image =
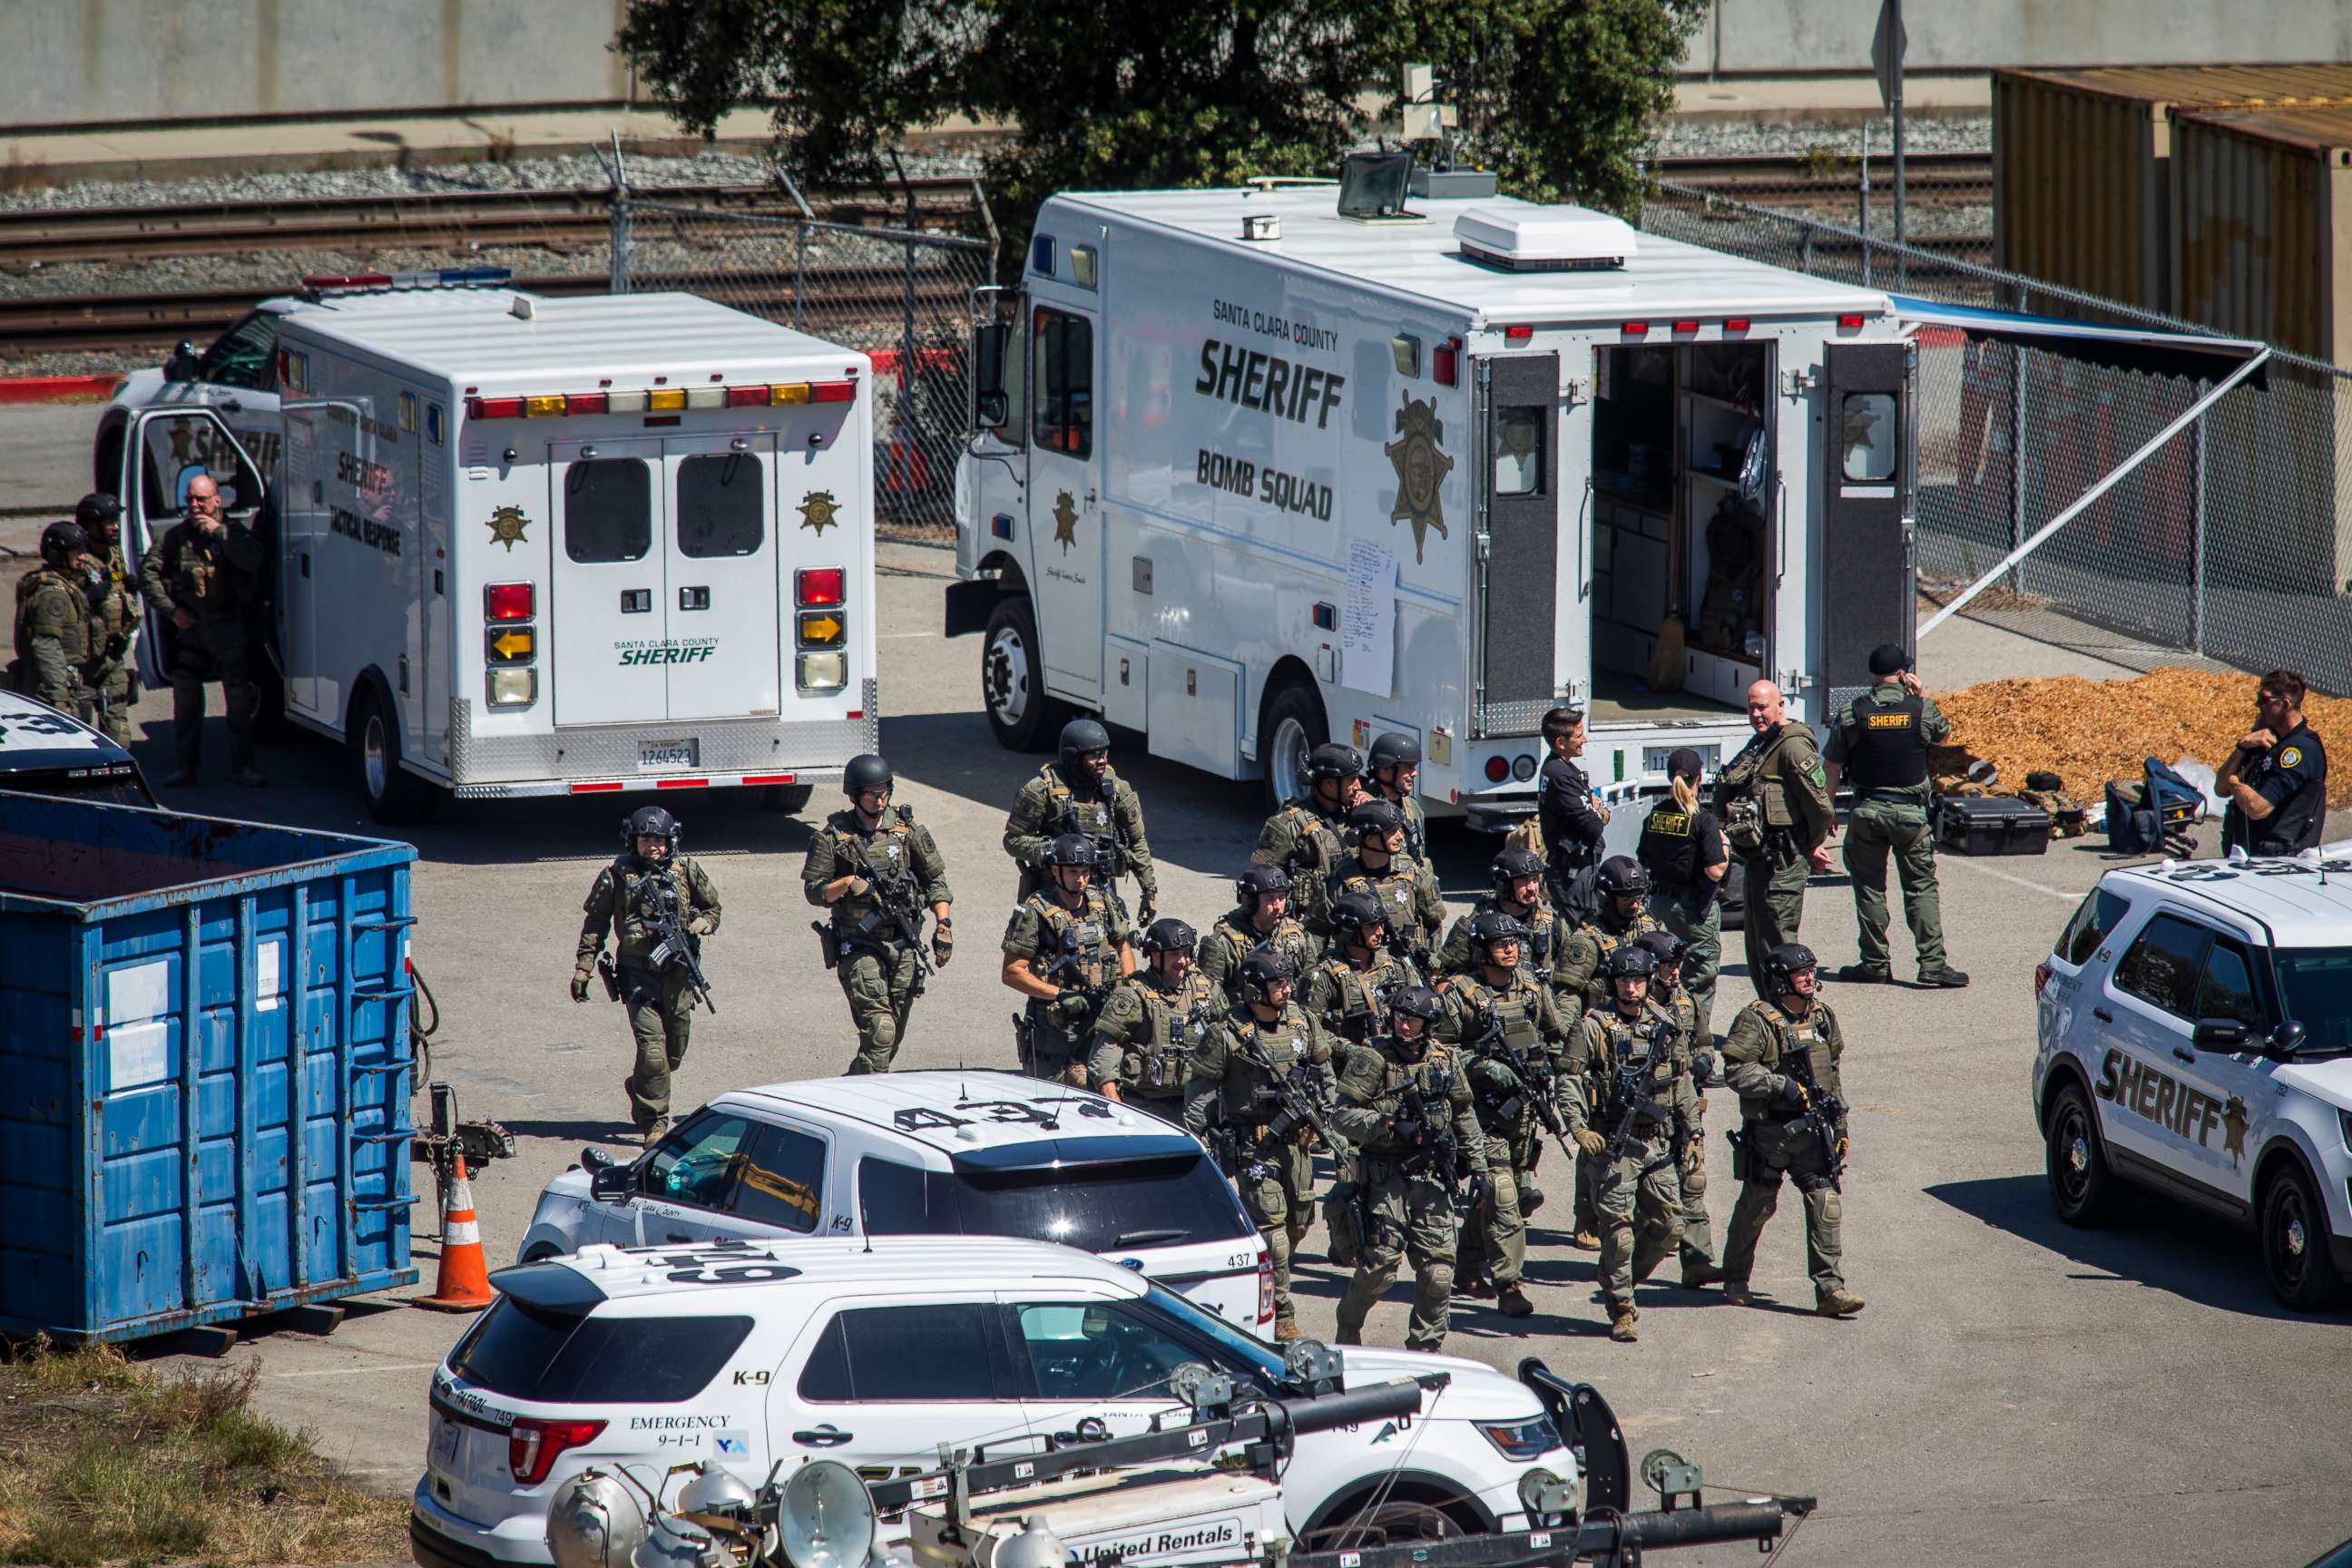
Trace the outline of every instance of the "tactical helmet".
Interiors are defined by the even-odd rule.
[[[1398,988],[1390,997],[1390,1006],[1395,1014],[1412,1016],[1426,1023],[1437,1018],[1441,1005],[1437,994],[1428,987],[1419,984],[1410,984]]]
[[[1680,963],[1687,953],[1687,943],[1672,932],[1663,930],[1646,932],[1635,939],[1634,944],[1651,952],[1659,968]]]
[[[1490,863],[1490,873],[1496,890],[1507,894],[1512,883],[1529,877],[1540,879],[1546,874],[1547,868],[1543,859],[1526,848],[1514,846],[1500,851]]]
[[[48,525],[40,537],[39,552],[42,559],[53,566],[62,566],[67,559],[75,553],[87,552],[89,547],[88,536],[77,523],[70,521],[59,521]]]
[[[1793,981],[1798,974],[1818,970],[1818,960],[1811,949],[1799,942],[1777,944],[1765,953],[1760,966],[1763,972],[1761,977],[1770,988],[1769,994],[1775,997],[1794,989]]]
[[[622,826],[623,848],[634,854],[640,837],[656,837],[664,840],[673,857],[677,854],[680,837],[680,829],[675,818],[665,808],[646,805],[625,817]]]
[[[1169,917],[1155,921],[1146,931],[1139,944],[1141,952],[1147,956],[1172,951],[1194,952],[1199,939],[1193,927],[1180,919]]]
[[[1402,831],[1406,826],[1403,811],[1393,802],[1378,798],[1365,801],[1351,808],[1347,819],[1348,826],[1354,832],[1377,831],[1383,835]]]
[[[854,757],[845,767],[843,793],[853,799],[868,791],[890,789],[895,782],[893,771],[886,759],[878,754],[867,753]]]
[[[1469,941],[1484,953],[1490,954],[1495,944],[1505,942],[1525,942],[1529,934],[1528,927],[1520,921],[1499,910],[1488,910],[1473,916],[1469,929]]]
[[[1280,866],[1254,864],[1244,868],[1235,881],[1236,900],[1242,905],[1255,910],[1257,899],[1265,894],[1278,892],[1287,895],[1292,889],[1292,881],[1287,871]]]
[[[76,507],[74,521],[86,530],[96,524],[111,523],[118,520],[124,509],[117,497],[110,492],[93,491],[84,496]]]
[[[1046,865],[1053,868],[1081,867],[1091,870],[1098,868],[1099,855],[1094,841],[1085,836],[1075,834],[1062,834],[1050,840],[1045,858]]]
[[[1651,891],[1652,881],[1648,871],[1631,857],[1612,856],[1603,860],[1596,871],[1595,888],[1605,898],[1626,897],[1646,895]]]
[[[1370,749],[1368,766],[1372,770],[1406,765],[1418,765],[1422,760],[1422,752],[1418,742],[1410,735],[1396,731],[1387,731],[1376,737]]]
[[[1359,891],[1342,894],[1332,902],[1328,914],[1328,921],[1344,942],[1349,941],[1351,934],[1359,936],[1368,928],[1377,926],[1385,930],[1389,923],[1386,908],[1379,899],[1370,893]],[[1366,945],[1359,942],[1354,945]]]
[[[1653,979],[1658,963],[1657,955],[1640,942],[1626,942],[1613,949],[1601,967],[1602,977],[1612,982],[1623,978]]]
[[[1363,759],[1353,748],[1343,744],[1327,742],[1313,749],[1302,768],[1302,776],[1310,783],[1324,780],[1341,780],[1362,775]]]
[[[1245,952],[1237,969],[1237,987],[1244,1002],[1266,1005],[1273,1005],[1267,994],[1267,987],[1276,983],[1295,980],[1296,971],[1288,956],[1279,949],[1268,944],[1261,944]]]
[[[1088,717],[1071,720],[1062,730],[1059,740],[1058,761],[1066,767],[1088,753],[1109,752],[1111,742],[1107,729],[1099,722]]]

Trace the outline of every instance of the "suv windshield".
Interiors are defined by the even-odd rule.
[[[2305,1049],[2338,1052],[2352,1050],[2352,948],[2284,948],[2273,950],[2274,964],[2282,995],[2284,1016],[2305,1026]]]
[[[860,1207],[867,1235],[950,1234],[996,1236],[1047,1240],[1095,1252],[1234,1239],[1251,1233],[1244,1215],[1214,1166],[1200,1154],[1183,1154],[1110,1165],[989,1171],[928,1172],[870,1158],[860,1163]]]
[[[511,1296],[500,1299],[449,1356],[449,1371],[477,1387],[520,1400],[545,1403],[677,1403],[698,1395],[749,1336],[754,1320],[740,1316],[621,1318],[556,1311],[528,1306]]]
[[[1216,1344],[1236,1366],[1227,1366],[1226,1371],[1253,1371],[1268,1391],[1279,1386],[1286,1372],[1283,1359],[1272,1347],[1244,1331],[1222,1317],[1161,1285],[1150,1284],[1146,1300],[1138,1305],[1139,1310],[1175,1321],[1181,1327]]]

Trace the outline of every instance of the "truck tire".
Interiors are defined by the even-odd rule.
[[[2131,1206],[2132,1194],[2107,1163],[2092,1107],[2079,1086],[2070,1080],[2056,1091],[2047,1116],[2045,1133],[2045,1167],[2053,1209],[2063,1224],[2078,1228],[2103,1228],[2123,1218]]]
[[[1276,687],[1266,699],[1261,728],[1260,759],[1265,764],[1265,798],[1270,813],[1302,796],[1297,773],[1311,752],[1329,740],[1328,724],[1319,697],[1309,683],[1295,679]]]
[[[2328,1212],[2301,1164],[2287,1157],[2263,1184],[2258,1205],[2259,1237],[2265,1273],[2276,1299],[2291,1310],[2305,1313],[2324,1311],[2344,1300],[2345,1281],[2331,1258]]]
[[[354,715],[350,741],[360,786],[371,817],[380,825],[403,826],[421,821],[432,809],[436,793],[429,784],[401,769],[400,731],[381,698],[372,691],[363,694]]]
[[[1063,705],[1045,693],[1040,645],[1031,601],[1025,595],[1009,595],[1000,600],[992,613],[983,637],[982,665],[982,699],[989,724],[1000,746],[1015,752],[1045,751],[1059,732]]]
[[[814,786],[803,784],[777,784],[759,787],[754,793],[759,809],[767,812],[795,816],[807,808],[813,797]]]

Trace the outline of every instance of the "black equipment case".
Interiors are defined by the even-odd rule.
[[[2053,821],[2048,811],[2013,796],[1947,796],[1938,800],[1936,820],[1938,845],[1950,852],[1970,856],[2042,855],[2047,852]]]

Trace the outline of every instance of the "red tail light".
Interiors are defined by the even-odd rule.
[[[1672,322],[1671,331],[1677,334],[1693,334],[1699,331],[1702,322],[1696,320],[1679,320]]]
[[[2034,973],[2034,989],[2036,996],[2040,995],[2054,973],[2051,964],[2046,960],[2036,963]]]
[[[795,574],[797,603],[804,606],[839,605],[844,602],[845,574],[843,569],[837,568],[803,569]]]
[[[730,386],[727,388],[728,406],[764,406],[771,403],[771,388],[768,384]]]
[[[812,400],[816,403],[847,403],[855,400],[856,384],[855,381],[836,381],[812,383]]]
[[[1622,324],[1622,335],[1628,338],[1639,339],[1644,337],[1649,330],[1648,323],[1642,321],[1629,321]]]
[[[572,416],[607,413],[609,406],[609,395],[600,392],[590,394],[576,393],[568,395],[566,401],[566,413]]]
[[[1451,387],[1456,384],[1456,367],[1455,350],[1450,346],[1439,346],[1433,351],[1432,361],[1433,379],[1440,384]]]
[[[1258,1289],[1258,1303],[1256,1320],[1260,1325],[1271,1323],[1276,1316],[1276,1270],[1270,1253],[1262,1252],[1257,1268]]]
[[[565,1451],[591,1442],[604,1431],[607,1424],[602,1420],[545,1420],[524,1417],[516,1420],[509,1431],[509,1469],[515,1480],[521,1485],[535,1485],[546,1479],[555,1459]]]
[[[525,402],[520,396],[490,398],[475,396],[466,399],[467,415],[470,418],[478,419],[523,417]]]
[[[1507,758],[1498,755],[1488,758],[1484,770],[1488,781],[1500,784],[1510,777],[1511,765]]]
[[[487,584],[485,588],[485,616],[491,623],[530,621],[534,615],[535,593],[533,584],[527,583]]]

